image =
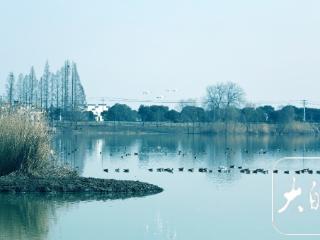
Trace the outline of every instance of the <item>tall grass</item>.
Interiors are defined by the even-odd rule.
[[[22,110],[12,112],[5,110],[1,110],[0,115],[0,176],[8,174],[12,172],[18,172],[26,175],[41,176],[50,174],[51,175],[64,174],[69,171],[60,166],[56,166],[50,146],[50,137],[47,124],[41,115],[41,113]]]

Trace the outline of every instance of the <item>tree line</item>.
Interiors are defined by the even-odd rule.
[[[10,72],[7,78],[6,89],[6,102],[11,107],[17,107],[17,106],[40,110],[48,113],[52,117],[57,119],[61,117],[67,119],[74,115],[74,113],[81,113],[86,105],[86,95],[79,76],[76,63],[67,60],[60,69],[55,72],[51,72],[48,62],[46,62],[42,75],[37,79],[33,65],[31,68],[29,73],[25,74],[21,73],[15,76],[13,72]]]
[[[289,105],[283,107],[279,109],[275,109],[274,107],[269,105],[256,107],[245,104],[245,94],[242,88],[238,85],[231,82],[220,83],[207,87],[205,99],[201,106],[198,106],[194,100],[181,101],[179,105],[180,110],[170,109],[167,106],[155,105],[148,106],[142,105],[136,110],[131,109],[128,105],[116,103],[106,111],[102,112],[104,121],[130,121],[153,122],[165,122],[182,123],[187,122],[191,123],[202,122],[228,122],[230,121],[246,123],[288,123],[294,121],[304,121],[304,109]],[[305,108],[307,122],[320,122],[320,109],[310,108]]]
[[[267,105],[258,107],[246,107],[240,108],[232,107],[227,110],[223,109],[208,110],[202,107],[194,106],[184,106],[180,112],[174,109],[170,109],[166,106],[156,105],[146,106],[141,104],[138,110],[139,111],[131,109],[128,105],[116,103],[106,111],[102,112],[102,114],[104,121],[130,121],[153,122],[169,122],[178,123],[189,122],[193,123],[200,122],[218,122],[235,121],[245,123],[288,123],[294,121],[303,121],[303,108],[299,108],[294,106],[288,105],[277,110],[272,106]],[[308,122],[320,122],[320,109],[306,108],[306,118]]]

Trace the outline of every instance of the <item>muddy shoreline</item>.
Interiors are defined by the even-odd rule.
[[[107,199],[111,199],[135,197],[145,196],[162,192],[163,189],[155,185],[143,182],[126,180],[105,179],[78,177],[63,177],[65,178],[50,177],[46,178],[17,176],[2,176],[0,179],[0,193],[69,193],[76,194],[84,193],[92,195],[93,194],[99,194],[101,198]]]

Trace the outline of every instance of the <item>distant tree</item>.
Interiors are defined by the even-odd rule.
[[[130,107],[125,104],[118,104],[118,103],[109,108],[107,112],[103,112],[103,117],[105,121],[136,121],[136,112],[131,109]]]
[[[204,109],[200,107],[191,106],[187,106],[183,108],[181,112],[181,120],[185,122],[190,122],[194,123],[197,122],[201,122],[205,121],[205,113]]]
[[[14,102],[14,95],[15,79],[14,75],[11,71],[11,74],[10,72],[7,79],[6,90],[6,94],[7,100],[10,106],[12,106]]]
[[[251,107],[246,107],[242,109],[241,108],[241,113],[243,122],[248,123],[252,123],[257,121],[257,116],[255,108]]]
[[[210,86],[207,87],[207,93],[206,97],[207,105],[209,109],[220,108],[234,107],[238,107],[244,102],[244,98],[245,94],[243,90],[238,84],[232,82],[228,82],[226,83],[220,83]]]
[[[149,118],[150,120],[150,116],[151,112],[150,107],[142,105],[140,105],[138,110],[138,114],[140,117],[142,122],[150,121]]]
[[[295,117],[295,111],[293,106],[286,106],[284,107],[280,110],[278,112],[278,117],[277,119],[279,123],[289,123],[293,121],[294,121]]]
[[[82,116],[80,120],[87,121],[95,121],[95,116],[93,112],[91,111],[84,111],[83,113],[82,111]]]
[[[170,109],[166,106],[159,106],[157,105],[147,106],[142,105],[139,107],[138,114],[143,122],[149,121],[150,122],[159,122],[166,121],[166,114],[169,110]]]
[[[169,110],[170,109],[166,106],[164,106],[152,105],[151,107],[150,105],[150,110],[151,116],[150,114],[151,119],[149,120],[153,121],[160,122],[166,121],[165,115]]]
[[[165,115],[166,120],[176,123],[180,121],[180,113],[178,111],[174,110],[170,110],[166,112]]]
[[[231,121],[240,121],[241,115],[241,111],[239,110],[241,109],[231,106],[226,109],[225,108],[224,119],[226,122]]]
[[[44,68],[44,72],[42,76],[39,84],[40,86],[41,104],[41,108],[43,108],[47,111],[48,111],[50,98],[49,92],[50,93],[49,89],[51,73],[50,73],[48,61],[47,61]]]
[[[62,76],[61,81],[62,79],[62,90],[63,108],[63,112],[67,112],[68,111],[70,107],[69,102],[69,86],[70,68],[70,64],[68,60],[67,60],[62,68],[61,72]]]
[[[35,106],[36,108],[38,101],[38,97],[37,90],[38,84],[35,73],[34,67],[32,66],[30,70],[30,72],[28,78],[28,84],[27,88],[28,94],[28,105],[31,106]]]
[[[77,67],[76,63],[73,63],[72,66],[72,73],[71,90],[72,88],[71,95],[71,102],[72,110],[75,111],[79,111],[83,109],[83,108],[86,104],[86,97],[84,89],[80,80],[79,73],[78,75]]]
[[[261,106],[257,108],[257,112],[258,110],[262,115],[263,113],[264,119],[265,122],[270,122],[274,121],[273,116],[273,114],[275,111],[274,107],[267,105],[263,106]]]
[[[225,83],[218,83],[214,85],[207,87],[207,92],[206,97],[207,107],[213,114],[213,121],[217,119],[216,114],[219,110],[220,114],[222,108],[225,116],[222,118],[225,120],[229,120],[230,117],[234,115],[234,108],[240,107],[244,100],[244,96],[245,94],[242,88],[238,84],[231,82]]]
[[[225,84],[221,83],[218,83],[218,84],[210,86],[208,86],[206,90],[207,92],[206,100],[208,109],[213,111],[214,114],[215,112],[215,110],[218,109],[222,108],[224,104],[226,92],[226,89]]]
[[[244,103],[244,98],[245,94],[242,88],[237,84],[232,82],[229,82],[225,84],[225,107],[239,107],[240,105]]]
[[[16,99],[18,100],[20,104],[23,104],[24,100],[24,78],[23,74],[19,74],[18,77],[16,84],[15,91],[16,89]]]
[[[16,85],[13,87],[16,89],[14,99],[12,100],[18,100],[20,104],[23,104],[32,107],[39,108],[48,112],[53,112],[52,108],[60,109],[59,118],[61,116],[65,118],[73,118],[73,116],[79,116],[78,112],[83,111],[86,104],[86,97],[84,89],[81,83],[75,62],[70,65],[69,61],[65,61],[64,66],[54,74],[50,72],[48,61],[46,62],[43,73],[39,81],[37,80],[34,67],[32,66],[28,75],[19,74]]]
[[[310,108],[306,108],[306,119],[309,121],[316,122],[320,122],[320,109]],[[301,122],[303,119],[303,109],[300,109],[299,113],[298,113],[300,117],[299,118]]]

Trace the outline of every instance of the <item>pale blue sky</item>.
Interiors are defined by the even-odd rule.
[[[252,102],[289,100],[306,98],[315,101],[319,100],[320,79],[320,0],[269,0],[265,1],[249,0],[236,0],[212,1],[196,0],[192,1],[184,0],[177,1],[171,0],[117,0],[113,1],[103,0],[56,0],[52,1],[34,0],[23,1],[19,0],[0,0],[0,77],[3,84],[9,71],[17,72],[28,72],[31,65],[35,65],[37,76],[43,73],[44,62],[48,59],[52,69],[57,69],[67,58],[77,62],[80,75],[88,97],[103,97],[147,98],[141,94],[146,90],[151,91],[150,100],[162,94],[165,100],[174,100],[184,98],[199,98],[204,95],[206,86],[221,81],[235,81],[243,87],[247,94],[247,99]],[[167,88],[178,89],[176,93],[166,93]]]

